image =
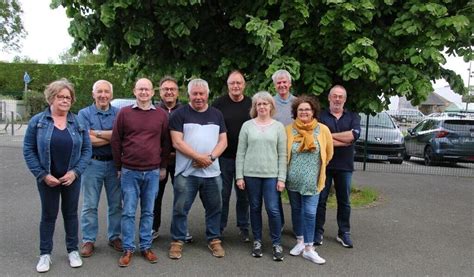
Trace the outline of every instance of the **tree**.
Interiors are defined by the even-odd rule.
[[[67,50],[60,54],[59,59],[62,64],[105,64],[107,60],[107,48],[102,46],[98,46],[98,51],[89,51],[85,49],[78,51],[78,52],[73,49]]]
[[[108,63],[129,63],[136,73],[161,76],[172,73],[182,81],[196,75],[209,81],[214,94],[224,89],[226,76],[231,69],[240,69],[245,72],[250,82],[248,91],[253,94],[257,89],[272,89],[270,75],[279,68],[286,68],[294,76],[293,88],[297,94],[306,93],[325,96],[331,86],[338,83],[346,86],[350,94],[348,105],[358,110],[377,111],[388,105],[388,98],[394,95],[404,96],[415,104],[422,102],[433,89],[430,81],[445,78],[456,92],[465,94],[466,90],[460,76],[442,66],[446,61],[443,54],[462,56],[466,60],[473,60],[474,3],[469,0],[435,0],[427,2],[420,0],[266,0],[222,0],[218,1],[192,0],[100,0],[84,1],[54,0],[52,6],[65,6],[68,17],[73,18],[68,32],[75,38],[73,45],[74,49],[95,49],[100,43],[108,48]],[[326,97],[320,97],[322,101],[326,101]]]
[[[18,50],[22,47],[20,42],[26,35],[26,31],[25,31],[22,23],[21,16],[23,12],[19,3],[18,0],[2,0],[0,3],[0,42],[1,48],[5,51]]]

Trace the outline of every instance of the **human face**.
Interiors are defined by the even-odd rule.
[[[263,99],[258,99],[255,104],[256,106],[257,113],[257,117],[265,117],[270,116],[272,107],[272,104],[267,101]]]
[[[345,102],[346,102],[346,91],[341,88],[337,87],[333,89],[332,89],[328,97],[329,102],[330,106],[330,111],[339,113],[343,111]]]
[[[109,107],[110,101],[112,100],[113,96],[110,86],[106,83],[102,82],[97,84],[95,89],[93,92],[93,97],[95,101],[95,104],[97,108],[103,110],[107,110]]]
[[[290,93],[291,83],[288,79],[288,78],[284,76],[279,76],[274,83],[275,88],[281,98],[286,100],[289,96]]]
[[[245,81],[243,77],[240,73],[236,72],[233,72],[228,78],[227,83],[229,96],[234,100],[240,100],[242,97],[244,92],[245,86]]]
[[[297,118],[303,122],[304,123],[308,123],[312,121],[314,117],[314,114],[312,109],[309,103],[301,103],[297,108]]]
[[[70,110],[72,103],[72,97],[70,91],[66,88],[64,88],[56,94],[53,101],[51,105],[52,109],[56,112],[66,112],[66,113]]]
[[[163,102],[167,103],[165,104],[175,105],[177,101],[178,95],[178,87],[176,83],[172,81],[166,81],[161,84],[160,89],[160,96]]]
[[[193,86],[189,94],[190,102],[191,107],[195,110],[198,111],[203,111],[207,109],[208,97],[208,93],[204,87],[198,86]]]
[[[133,91],[136,98],[138,102],[143,103],[141,104],[151,103],[151,99],[154,95],[154,93],[151,81],[147,79],[141,79],[139,80],[138,80]]]

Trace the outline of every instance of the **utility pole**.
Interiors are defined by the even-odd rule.
[[[465,109],[467,113],[468,109],[468,108],[471,96],[471,90],[470,83],[472,71],[471,72],[472,61],[470,61],[469,64],[468,73],[469,71],[468,78],[468,82],[467,86],[468,90],[468,96],[466,102],[466,107]]]

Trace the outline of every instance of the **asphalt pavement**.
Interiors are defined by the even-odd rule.
[[[288,204],[284,205],[286,224],[282,239],[285,255],[284,262],[273,262],[267,220],[264,212],[264,257],[255,259],[250,255],[251,243],[241,243],[238,239],[238,230],[235,226],[235,209],[230,209],[229,224],[223,235],[223,244],[227,255],[220,259],[213,257],[207,247],[205,236],[204,211],[200,199],[196,199],[189,218],[189,228],[195,242],[185,245],[182,260],[172,260],[166,257],[171,238],[169,232],[171,217],[172,193],[171,185],[167,186],[164,198],[161,235],[153,244],[153,249],[159,258],[158,264],[148,264],[138,253],[134,256],[131,266],[127,268],[119,268],[117,264],[120,254],[107,245],[106,234],[106,200],[104,194],[100,206],[100,230],[95,253],[92,257],[83,259],[84,264],[81,268],[71,269],[68,264],[64,240],[64,232],[61,215],[59,215],[54,238],[53,264],[50,271],[42,275],[55,276],[121,276],[125,275],[146,276],[341,276],[474,276],[474,178],[439,175],[410,174],[399,172],[355,171],[352,184],[375,188],[380,194],[381,200],[372,207],[353,209],[351,218],[354,249],[346,249],[335,241],[337,230],[335,210],[328,210],[324,245],[317,247],[318,253],[328,261],[325,265],[316,265],[300,257],[290,257],[289,251],[295,242],[291,229],[291,210]],[[37,276],[35,268],[38,258],[40,207],[39,198],[34,178],[26,168],[22,154],[22,135],[14,136],[0,135],[0,250],[0,271],[2,276]],[[235,195],[230,206],[235,207]]]

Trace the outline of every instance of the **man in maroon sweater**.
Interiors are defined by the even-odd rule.
[[[135,219],[138,202],[140,200],[141,213],[139,231],[139,248],[145,259],[151,263],[157,263],[157,257],[151,250],[152,238],[151,234],[153,219],[153,211],[154,201],[158,191],[158,180],[164,178],[171,146],[168,125],[168,117],[165,111],[154,106],[151,101],[154,94],[152,82],[148,79],[142,78],[137,81],[133,92],[136,98],[136,104],[122,108],[117,116],[113,130],[111,144],[115,165],[121,180],[121,187],[123,203],[122,224],[123,254],[119,260],[119,266],[126,267],[130,264],[135,247]]]

